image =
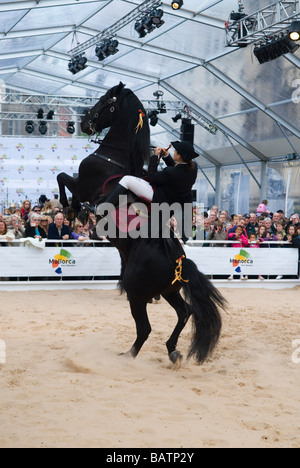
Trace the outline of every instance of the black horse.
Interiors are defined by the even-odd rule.
[[[126,354],[135,358],[152,330],[147,313],[147,303],[154,297],[160,295],[176,310],[178,321],[166,344],[170,360],[178,367],[182,360],[182,355],[176,348],[179,336],[191,315],[193,319],[192,336],[188,357],[194,357],[199,365],[207,358],[217,344],[221,329],[221,318],[219,307],[224,309],[226,305],[225,299],[206,277],[197,268],[193,261],[185,258],[183,249],[177,239],[168,240],[161,238],[135,238],[117,236],[108,240],[119,250],[122,261],[122,287],[126,292],[136,326],[137,337],[131,348]],[[148,121],[144,107],[132,91],[127,89],[122,83],[110,89],[84,117],[81,124],[82,131],[90,135],[98,134],[105,128],[111,127],[97,151],[83,160],[80,165],[78,178],[73,178],[63,173],[58,175],[61,203],[66,206],[65,186],[82,202],[93,204],[105,199],[103,187],[109,192],[113,186],[106,182],[119,175],[126,174],[141,176],[150,151],[150,134]],[[184,294],[185,300],[181,294],[180,289]]]

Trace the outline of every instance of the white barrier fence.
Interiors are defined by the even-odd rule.
[[[58,244],[56,240],[53,245],[47,247],[28,244],[12,249],[12,245],[0,248],[0,279],[7,278],[24,277],[28,278],[33,277],[41,279],[56,278],[71,278],[75,280],[82,277],[95,278],[117,278],[120,273],[121,264],[119,252],[107,242],[93,243],[89,246],[77,245],[75,240]],[[186,256],[195,262],[200,271],[208,275],[298,275],[298,248],[248,248],[200,247],[201,244],[191,242],[184,246]]]

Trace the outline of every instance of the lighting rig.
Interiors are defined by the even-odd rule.
[[[81,71],[87,67],[86,62],[87,62],[87,58],[83,55],[85,54],[78,54],[80,55],[73,56],[70,61],[69,60],[68,67],[69,71],[73,74],[75,74]]]
[[[156,29],[156,28],[160,28],[164,23],[165,22],[161,19],[164,13],[162,9],[153,9],[151,10],[145,14],[145,16],[136,21],[134,28],[136,32],[138,32],[140,38],[142,38],[146,36],[146,34],[150,33]]]
[[[95,53],[99,60],[100,61],[101,61],[108,57],[112,55],[114,55],[119,51],[118,46],[118,42],[116,39],[110,38],[111,39],[106,39],[102,41],[96,46]]]
[[[118,31],[134,21],[138,21],[145,17],[145,12],[155,11],[159,9],[162,4],[162,0],[145,0],[142,4],[133,10],[127,15],[92,38],[88,40],[83,43],[78,45],[70,50],[69,53],[73,57],[83,53],[86,50],[98,44],[103,40],[108,39],[115,37]]]
[[[254,48],[253,52],[260,64],[277,58],[288,53],[294,53],[300,45],[297,41],[300,41],[300,0],[286,1],[285,2],[279,1],[273,3],[267,7],[261,9],[250,15],[244,14],[244,7],[241,0],[238,0],[238,12],[232,11],[228,20],[225,25],[226,37],[227,46],[244,47],[254,43]]]

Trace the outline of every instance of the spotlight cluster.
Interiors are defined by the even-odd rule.
[[[38,130],[41,135],[45,135],[46,134],[48,130],[47,123],[44,119],[44,111],[41,107],[37,112],[38,126]],[[32,134],[35,130],[35,123],[33,120],[29,120],[25,122],[25,130],[28,134]],[[66,131],[70,134],[74,134],[75,132],[75,122],[73,121],[68,121],[66,125]],[[47,114],[47,120],[53,120],[54,114],[56,113],[52,110],[49,110]]]
[[[86,62],[87,62],[87,58],[83,55],[85,54],[80,54],[75,56],[69,61],[68,66],[69,71],[73,74],[75,74],[79,72],[87,67]]]
[[[284,34],[286,35],[275,36],[271,38],[264,42],[262,42],[256,45],[253,52],[255,56],[258,60],[260,64],[276,59],[281,56],[288,53],[294,53],[300,46],[294,42],[296,41],[291,40],[289,34]]]
[[[161,19],[164,13],[162,9],[154,9],[149,12],[142,18],[140,20],[136,21],[134,28],[137,33],[138,33],[140,38],[142,38],[146,36],[146,34],[150,33],[157,28],[160,28],[164,23],[165,22]]]
[[[95,53],[99,60],[100,61],[101,61],[108,57],[108,56],[116,54],[119,50],[117,47],[119,45],[117,40],[113,39],[106,39],[108,40],[104,40],[96,46]]]

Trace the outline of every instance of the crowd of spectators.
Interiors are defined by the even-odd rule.
[[[88,240],[99,240],[96,231],[96,218],[91,212],[87,222],[84,226],[75,216],[68,216],[71,210],[64,210],[58,199],[57,194],[51,200],[42,195],[37,204],[33,205],[30,200],[25,200],[19,209],[14,203],[7,209],[5,213],[0,213],[0,246],[14,246],[18,244],[11,242],[24,238],[32,238],[42,240],[74,240],[78,241],[75,245],[91,245]]]
[[[216,205],[212,206],[210,210],[199,213],[195,207],[193,217],[193,240],[200,240],[203,247],[237,247],[260,248],[288,248],[293,247],[300,248],[300,219],[298,213],[293,213],[287,218],[281,209],[273,213],[268,210],[267,200],[263,200],[258,206],[255,212],[242,214],[235,214],[229,215],[226,210],[219,210]],[[213,243],[203,242],[204,240],[211,241],[219,241]],[[283,276],[277,276],[276,279],[281,279]],[[248,279],[248,277],[241,276],[242,279]],[[264,279],[260,274],[258,279]],[[231,275],[228,279],[233,279]],[[220,241],[228,241],[224,243]]]
[[[219,210],[218,206],[213,205],[210,210],[200,212],[195,205],[193,216],[193,240],[200,240],[199,245],[203,247],[237,247],[260,248],[286,248],[293,247],[300,248],[300,221],[298,213],[293,213],[287,218],[282,210],[271,213],[268,209],[267,200],[263,200],[254,212],[242,214],[230,214],[225,210]],[[0,245],[19,245],[11,242],[23,238],[33,238],[43,240],[75,240],[77,245],[91,246],[90,240],[99,240],[96,231],[96,218],[91,212],[85,226],[77,217],[67,216],[56,194],[52,200],[42,195],[37,204],[33,205],[30,200],[25,200],[20,208],[12,204],[4,214],[0,212]],[[172,219],[171,225],[176,233],[176,220]]]
[[[220,242],[216,243],[203,243],[203,246],[223,246],[248,247],[254,243],[259,247],[287,247],[298,246],[298,240],[300,233],[300,219],[298,213],[293,213],[287,218],[282,210],[272,213],[267,210],[267,204],[263,203],[258,206],[257,210],[261,210],[263,206],[266,207],[266,211],[258,211],[250,213],[229,215],[226,210],[219,210],[216,205],[212,206],[210,211],[199,213],[195,207],[193,218],[193,240],[233,241],[225,243]],[[282,244],[283,241],[287,241],[291,244]]]

